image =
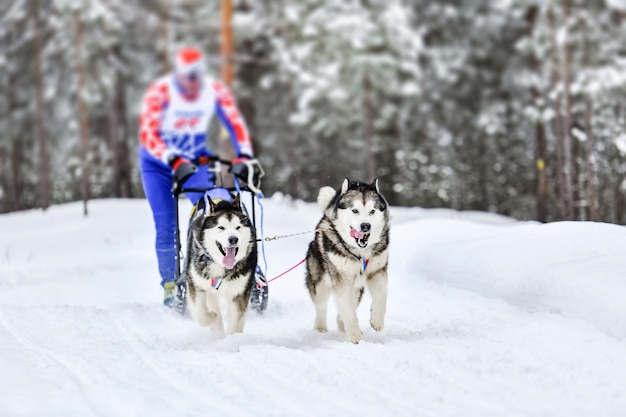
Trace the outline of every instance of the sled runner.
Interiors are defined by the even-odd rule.
[[[224,184],[222,176],[222,165],[232,167],[232,161],[225,160],[218,157],[205,158],[204,163],[199,164],[199,169],[206,169],[214,175],[216,185],[209,184],[205,187],[187,187],[184,182],[180,184],[173,180],[172,191],[175,201],[176,233],[175,237],[176,251],[176,267],[175,272],[176,294],[172,307],[181,314],[185,314],[187,289],[181,261],[184,257],[180,236],[180,225],[178,201],[180,195],[184,193],[200,193],[201,196],[191,210],[189,224],[196,216],[203,215],[209,209],[207,201],[210,197],[213,201],[226,200],[232,200],[238,195],[242,202],[243,208],[256,231],[257,227],[256,205],[261,192],[254,183],[253,174],[254,165],[259,168],[258,177],[263,176],[263,172],[257,161],[248,161],[248,178],[246,183],[240,184],[240,179],[229,171],[228,175],[232,177],[234,185],[226,187],[218,184]],[[250,299],[250,305],[252,309],[260,313],[266,310],[268,302],[268,288],[264,274],[258,264],[254,274],[255,282]],[[241,198],[243,194],[248,194],[251,208],[249,211]]]

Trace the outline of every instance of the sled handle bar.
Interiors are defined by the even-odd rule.
[[[191,162],[195,165],[207,166],[211,164],[216,162],[223,165],[232,166],[232,161],[224,159],[218,156],[208,156],[206,157],[200,157],[192,161]],[[185,188],[184,184],[177,184],[176,182],[172,182],[172,192],[176,198],[182,193],[189,192],[205,192],[215,187],[195,188]],[[248,191],[253,192],[246,186],[240,188],[243,191]],[[236,191],[236,187],[228,187],[227,190],[230,191]]]
[[[192,193],[202,193],[211,190],[215,188],[221,188],[225,189],[230,192],[238,191],[236,187],[197,187],[189,188],[181,187],[176,190],[178,194],[191,192]],[[253,194],[255,193],[246,186],[242,186],[244,187],[240,187],[239,191],[249,192]]]
[[[215,162],[229,166],[232,166],[232,160],[229,160],[223,159],[218,156],[209,156],[207,157],[200,157],[192,161],[194,164],[199,165],[208,165]]]

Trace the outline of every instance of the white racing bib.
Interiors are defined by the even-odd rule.
[[[205,78],[198,98],[192,101],[184,99],[175,84],[174,77],[170,76],[168,81],[170,94],[170,100],[162,115],[160,135],[168,148],[191,160],[195,158],[197,150],[206,148],[206,137],[210,122],[215,110],[215,102],[216,98],[214,90],[211,86],[211,79]]]

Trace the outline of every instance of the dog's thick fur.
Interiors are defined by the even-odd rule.
[[[225,305],[228,322],[227,334],[242,332],[251,292],[254,284],[254,272],[257,262],[257,250],[255,229],[242,209],[238,194],[232,202],[223,200],[216,204],[209,198],[209,206],[206,213],[199,215],[191,222],[188,233],[187,254],[184,270],[187,288],[187,305],[193,319],[198,323],[220,333],[224,332],[223,318],[220,307]],[[214,288],[215,280],[219,280],[220,284],[218,288]]]
[[[327,305],[329,297],[333,294],[338,310],[337,324],[340,330],[345,332],[347,340],[357,344],[362,337],[356,313],[366,285],[372,296],[370,324],[377,332],[383,329],[386,310],[387,296],[387,274],[390,218],[387,202],[379,191],[377,179],[371,184],[355,181],[351,181],[346,178],[340,189],[336,191],[331,187],[324,187],[320,190],[317,201],[323,212],[323,216],[316,229],[314,240],[310,243],[307,254],[306,284],[316,309],[315,330],[322,332],[327,332]]]

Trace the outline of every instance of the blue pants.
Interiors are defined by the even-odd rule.
[[[153,157],[144,149],[140,147],[139,155],[142,180],[144,191],[151,208],[156,231],[156,240],[155,245],[162,287],[166,282],[174,281],[176,271],[176,252],[175,237],[176,229],[175,206],[176,202],[172,192],[172,171],[170,167]],[[200,167],[198,171],[185,182],[185,187],[212,187],[214,183],[214,175],[204,167]],[[185,193],[194,205],[203,194],[201,193]]]

